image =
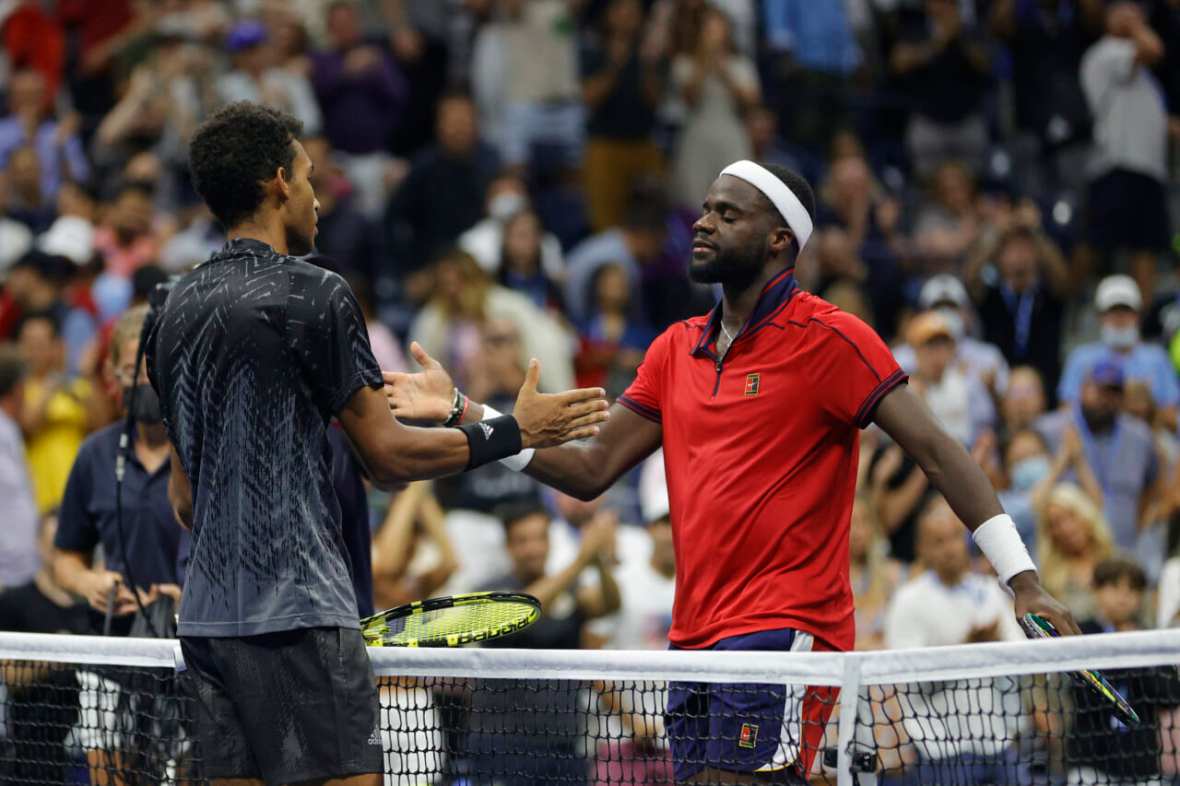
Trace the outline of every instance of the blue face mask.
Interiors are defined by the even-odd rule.
[[[1048,456],[1033,456],[1017,462],[1013,467],[1011,473],[1011,478],[1014,489],[1023,492],[1028,492],[1039,482],[1050,473],[1051,465]]]

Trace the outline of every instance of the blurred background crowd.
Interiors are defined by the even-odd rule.
[[[160,595],[182,583],[187,546],[166,511],[167,447],[144,409],[124,493],[127,543],[117,538],[111,433],[136,382],[134,351],[143,302],[156,284],[201,262],[225,240],[194,191],[186,168],[187,138],[222,103],[250,99],[288,110],[302,121],[320,207],[317,261],[345,275],[364,307],[374,351],[383,368],[406,369],[406,342],[417,339],[472,397],[508,410],[530,357],[541,359],[543,388],[603,385],[613,398],[629,384],[650,340],[673,321],[707,311],[717,294],[685,278],[691,224],[709,184],[724,165],[744,157],[791,166],[807,176],[818,193],[817,232],[797,265],[800,284],[869,322],[893,346],[915,389],[988,473],[1042,568],[1045,585],[1099,629],[1174,625],[1180,618],[1180,332],[1180,1],[1063,0],[3,0],[0,20],[0,629],[92,630],[75,599],[101,610],[125,558]],[[336,475],[363,610],[450,591],[543,586],[551,614],[525,636],[534,647],[665,647],[675,568],[659,456],[592,503],[574,502],[497,466],[387,496],[367,488],[338,433]],[[978,642],[1007,635],[995,615],[951,631],[928,603],[904,612],[908,587],[922,581],[946,592],[988,571],[918,467],[872,428],[863,435],[860,489],[853,517],[851,577],[858,600],[858,647]],[[1125,591],[1123,612],[1096,587],[1099,575]]]

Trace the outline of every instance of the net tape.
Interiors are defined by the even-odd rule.
[[[380,730],[387,784],[630,784],[675,782],[676,767],[740,764],[765,753],[768,764],[798,761],[809,722],[783,724],[756,714],[768,696],[786,706],[839,704],[817,739],[813,773],[826,773],[832,782],[978,783],[989,782],[1166,783],[1180,771],[1180,679],[1180,629],[1070,639],[863,653],[758,653],[371,649],[381,694]],[[0,706],[0,783],[86,783],[95,757],[124,783],[200,783],[201,757],[187,723],[195,711],[178,684],[185,667],[176,641],[0,634],[3,685]],[[1103,707],[1075,689],[1061,672],[1084,667],[1101,669],[1146,712],[1146,730],[1120,729]],[[840,696],[816,693],[814,686],[840,687]]]

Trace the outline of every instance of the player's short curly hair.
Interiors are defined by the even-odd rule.
[[[302,124],[289,114],[251,102],[236,102],[223,107],[198,128],[191,141],[189,151],[190,167],[195,187],[219,222],[227,229],[252,216],[262,203],[264,196],[262,183],[274,177],[278,168],[283,167],[289,172],[294,160],[294,151],[290,143],[302,133]]]

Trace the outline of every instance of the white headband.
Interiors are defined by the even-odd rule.
[[[806,245],[813,231],[813,223],[804,205],[785,183],[770,171],[755,162],[741,159],[722,170],[721,175],[730,175],[746,181],[762,192],[778,210],[796,236],[800,251]]]

